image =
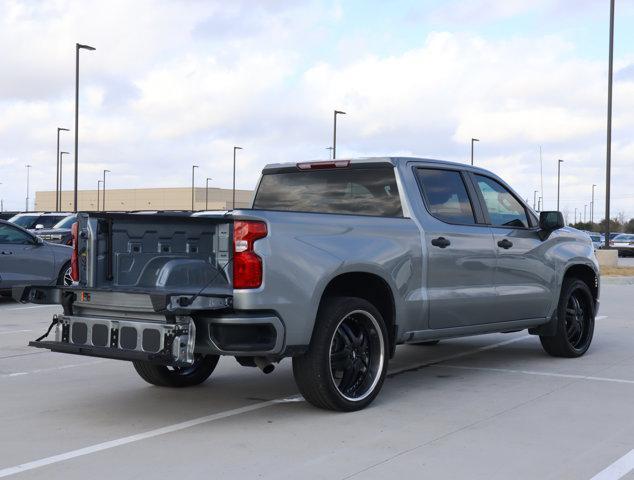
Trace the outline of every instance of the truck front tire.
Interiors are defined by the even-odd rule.
[[[353,297],[330,297],[325,300],[319,311],[308,353],[293,358],[293,373],[300,392],[308,402],[319,408],[341,411],[354,411],[362,409],[369,405],[379,393],[386,374],[389,354],[389,342],[385,323],[379,311],[370,303],[364,299]]]
[[[153,364],[149,362],[141,361],[137,361],[133,362],[133,366],[142,379],[151,384],[157,386],[179,388],[198,385],[204,382],[213,372],[217,364],[219,359],[218,355],[197,356],[192,366],[179,368]]]
[[[573,358],[578,357],[586,353],[592,341],[595,321],[594,302],[591,292],[586,283],[576,278],[566,278],[563,283],[556,314],[556,332],[554,336],[540,336],[541,343],[545,351],[552,356]]]

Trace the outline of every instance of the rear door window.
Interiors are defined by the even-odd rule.
[[[416,172],[419,183],[422,189],[425,202],[430,213],[437,218],[447,223],[460,224],[476,224],[473,208],[462,176],[459,171],[426,168],[417,168]]]
[[[492,226],[500,226],[520,228],[529,228],[529,223],[525,207],[519,202],[511,192],[498,182],[490,178],[480,175],[474,175],[478,187],[483,196],[485,205],[488,211]]]
[[[272,173],[265,173],[262,177],[253,205],[253,209],[321,213],[349,214],[391,217],[402,217],[403,213],[393,167],[354,168],[337,168],[321,170]]]

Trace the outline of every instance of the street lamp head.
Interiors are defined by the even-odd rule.
[[[479,142],[479,139],[475,138],[472,138],[471,141],[474,142]]]
[[[199,166],[197,165],[192,165],[193,170],[195,168],[199,168]]]
[[[560,159],[557,161],[560,163],[564,163],[564,160]]]
[[[346,112],[342,111],[336,110],[334,111],[335,115],[338,114],[346,114]]]
[[[69,152],[65,151],[61,151],[60,154],[61,155],[65,154],[69,154]]]
[[[91,51],[93,51],[97,49],[88,45],[85,45],[77,43],[76,46],[77,49],[85,49]]]
[[[106,173],[111,173],[111,171],[106,169],[104,169],[103,171],[104,175]]]
[[[240,150],[244,148],[237,146],[232,147],[234,148],[234,152],[236,150]]]
[[[69,129],[61,127],[59,127],[57,128],[58,132],[61,131],[70,131]]]

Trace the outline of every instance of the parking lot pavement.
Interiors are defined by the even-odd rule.
[[[146,386],[128,363],[49,353],[24,346],[41,333],[57,308],[0,303],[0,476],[19,479],[148,478],[328,478],[387,478],[401,475],[405,478],[562,479],[606,478],[615,479],[632,472],[634,441],[634,327],[631,320],[631,301],[634,285],[604,285],[594,344],[586,356],[579,359],[554,359],[544,354],[537,338],[522,332],[448,340],[434,347],[399,346],[380,396],[370,408],[350,415],[317,410],[298,397],[288,359],[268,376],[255,369],[240,367],[232,358],[223,358],[211,379],[199,387],[179,391]]]
[[[618,261],[618,265],[622,267],[634,267],[634,257],[619,257]]]

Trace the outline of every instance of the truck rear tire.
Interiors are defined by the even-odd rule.
[[[143,361],[137,361],[133,362],[133,366],[142,379],[151,384],[157,386],[179,388],[198,385],[204,382],[213,372],[219,360],[219,355],[207,355],[205,356],[197,356],[193,364],[188,367],[170,367],[158,365]]]
[[[572,358],[578,357],[586,353],[592,341],[595,321],[594,302],[591,292],[586,283],[576,278],[566,278],[563,283],[556,314],[557,318],[556,334],[552,336],[540,336],[541,343],[545,351],[552,356]]]
[[[364,299],[353,297],[332,297],[325,300],[318,313],[316,323],[308,352],[304,355],[293,358],[293,373],[300,392],[309,403],[320,408],[341,411],[354,411],[362,409],[371,403],[380,391],[386,374],[389,354],[389,342],[385,323],[379,311],[370,303]]]

